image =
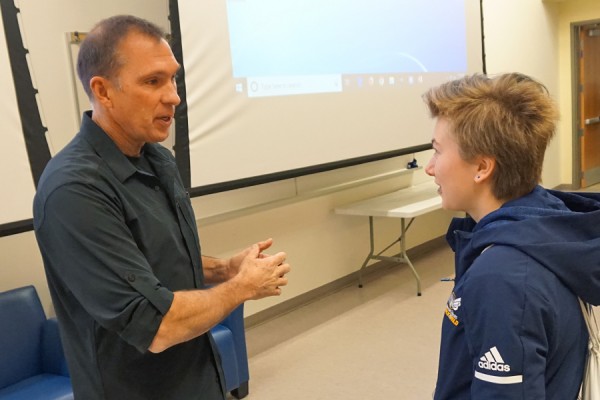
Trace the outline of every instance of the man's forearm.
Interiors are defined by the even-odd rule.
[[[149,347],[149,351],[157,353],[177,344],[190,340],[203,334],[227,316],[237,306],[247,300],[279,295],[281,291],[280,287],[288,284],[285,276],[290,270],[289,264],[285,263],[286,254],[281,252],[271,256],[264,256],[260,254],[261,248],[256,244],[232,259],[224,260],[202,256],[205,274],[204,282],[211,283],[224,282],[206,289],[174,292],[174,298],[169,310],[164,316],[152,343]]]
[[[202,260],[204,279],[205,283],[210,284],[214,284],[221,283],[227,281],[230,277],[229,264],[228,260],[221,259],[202,255]]]
[[[190,340],[203,334],[223,319],[246,299],[243,291],[233,281],[205,290],[178,291],[174,293],[174,299],[168,312],[164,315],[163,320],[148,351],[159,353],[174,345]]]

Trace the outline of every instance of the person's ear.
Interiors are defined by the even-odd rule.
[[[108,108],[112,106],[111,93],[111,82],[107,79],[103,77],[97,76],[93,76],[90,81],[90,85],[91,91],[96,103]]]
[[[481,156],[477,161],[477,168],[476,175],[474,179],[476,183],[482,182],[486,180],[491,177],[494,171],[496,166],[496,162],[494,158],[486,156]]]

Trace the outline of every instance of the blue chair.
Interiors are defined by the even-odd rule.
[[[243,309],[244,305],[242,304],[220,323],[211,329],[212,335],[216,343],[220,356],[225,379],[226,391],[231,393],[236,399],[241,399],[247,396],[249,392],[249,377],[248,362],[243,315]]]
[[[71,383],[60,339],[58,325],[55,318],[47,319],[34,286],[27,286],[0,293],[0,352],[0,400],[30,400],[34,399],[63,400],[73,399]]]
[[[0,369],[0,400],[68,400],[73,399],[72,387],[60,339],[58,324],[55,318],[47,319],[34,286],[27,286],[0,293]],[[211,329],[220,356],[225,379],[226,390],[239,400],[246,397],[249,391],[249,376],[242,304],[220,323]]]

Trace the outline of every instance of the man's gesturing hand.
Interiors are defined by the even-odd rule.
[[[248,291],[248,298],[253,299],[258,299],[270,296],[281,295],[281,287],[286,285],[288,281],[285,276],[290,270],[290,265],[286,263],[286,255],[283,251],[273,255],[261,254],[261,249],[258,244],[254,244],[244,258],[240,266],[238,275],[235,278],[244,289]]]

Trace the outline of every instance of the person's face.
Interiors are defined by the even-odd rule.
[[[169,45],[163,40],[158,42],[154,39],[135,31],[129,33],[121,42],[118,50],[119,56],[124,62],[117,74],[108,84],[108,90],[111,106],[109,112],[112,127],[121,140],[126,142],[132,147],[141,147],[145,142],[154,143],[163,141],[168,137],[174,116],[175,107],[181,102],[176,90],[175,75],[179,69],[179,65],[174,57]]]
[[[459,145],[454,139],[451,133],[448,121],[443,118],[438,118],[434,130],[432,144],[435,152],[424,170],[427,174],[435,178],[435,182],[439,187],[438,191],[442,199],[442,207],[447,210],[462,211],[469,212],[474,209],[476,199],[475,184],[477,177],[478,165],[475,163],[470,163],[462,159],[459,152]]]

